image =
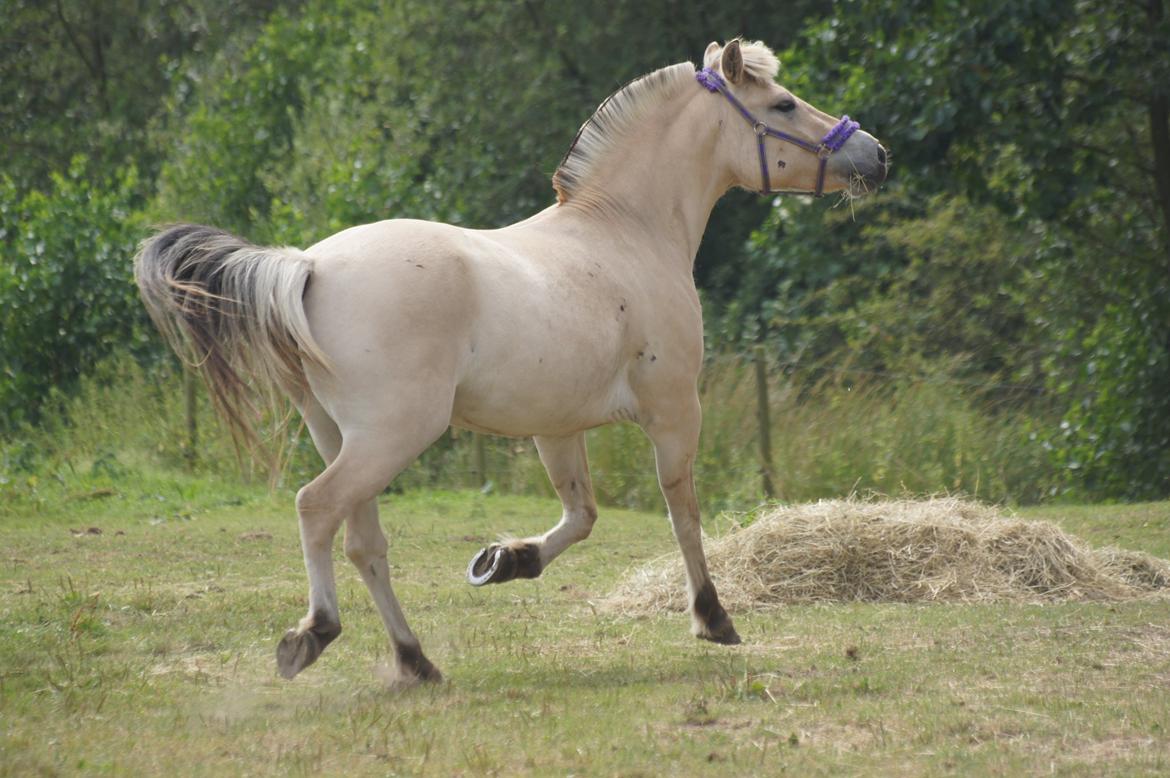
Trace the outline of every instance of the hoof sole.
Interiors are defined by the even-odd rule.
[[[276,650],[277,668],[280,675],[286,679],[291,679],[316,661],[324,650],[341,632],[340,626],[323,627],[315,626],[302,632],[291,628],[280,640]]]
[[[470,584],[477,587],[492,583],[501,583],[519,578],[537,578],[541,572],[539,549],[535,544],[519,543],[514,545],[493,544],[480,550],[472,559],[468,566],[467,577]]]

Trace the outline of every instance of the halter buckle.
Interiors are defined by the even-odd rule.
[[[828,159],[833,152],[833,151],[826,143],[820,143],[817,147],[815,152],[818,158],[823,161]]]
[[[757,136],[762,138],[767,135],[768,127],[763,121],[757,120],[753,125],[753,130]]]

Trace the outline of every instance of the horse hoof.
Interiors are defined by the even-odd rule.
[[[413,683],[439,683],[443,681],[442,673],[422,654],[421,649],[416,646],[398,646],[397,651],[397,666],[400,679]]]
[[[277,645],[276,655],[278,672],[284,679],[291,679],[316,661],[324,650],[341,633],[341,627],[321,619],[320,624],[303,631],[292,629],[288,630]]]
[[[470,562],[467,574],[469,582],[474,586],[482,586],[489,583],[501,583],[518,578],[537,578],[541,573],[540,547],[536,544],[517,541],[508,545],[494,544],[481,550]]]
[[[468,566],[467,575],[470,584],[477,587],[492,583],[501,583],[515,577],[515,555],[508,547],[494,544],[479,551],[473,558]]]
[[[736,631],[729,618],[725,618],[722,623],[715,627],[710,627],[697,632],[696,636],[701,639],[724,645],[738,645],[742,643],[742,640]]]

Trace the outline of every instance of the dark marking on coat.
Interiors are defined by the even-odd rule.
[[[529,543],[506,546],[506,549],[511,552],[514,562],[514,570],[513,577],[529,579],[538,578],[542,571],[538,545]]]
[[[396,644],[395,648],[397,660],[400,669],[413,675],[421,680],[437,682],[442,680],[441,672],[423,655],[421,648],[417,645]]]
[[[326,612],[318,610],[313,613],[313,626],[308,630],[318,636],[323,642],[322,649],[338,637],[342,630],[340,623],[329,616]]]
[[[657,356],[652,354],[650,358],[651,363],[652,362],[656,361],[657,357],[655,357]]]
[[[706,634],[701,636],[716,642],[726,644],[739,644],[741,640],[736,632],[726,611],[720,604],[712,582],[708,580],[703,585],[695,597],[693,608],[695,615],[706,626]]]

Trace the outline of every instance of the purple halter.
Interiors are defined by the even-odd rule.
[[[720,92],[744,117],[752,126],[757,138],[762,183],[761,194],[809,194],[798,190],[771,190],[765,147],[765,137],[770,136],[786,141],[815,154],[819,158],[816,186],[812,194],[816,197],[822,197],[827,163],[830,155],[839,150],[860,127],[859,123],[851,120],[846,114],[816,145],[810,142],[771,127],[754,116],[732,93],[721,75],[710,67],[705,67],[695,73],[696,80],[710,92]]]

